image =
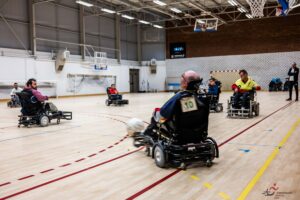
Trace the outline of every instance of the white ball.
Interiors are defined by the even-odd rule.
[[[142,120],[135,118],[130,119],[127,123],[127,131],[129,136],[131,136],[136,132],[141,132],[143,131],[145,127],[144,126],[144,122]]]

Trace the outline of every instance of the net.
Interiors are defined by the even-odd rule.
[[[253,18],[258,17],[260,18],[264,16],[264,12],[263,12],[266,1],[267,0],[246,0],[248,4],[249,4],[251,9],[251,14]]]

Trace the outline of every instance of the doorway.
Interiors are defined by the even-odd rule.
[[[130,69],[130,91],[131,93],[135,93],[139,92],[139,69]]]

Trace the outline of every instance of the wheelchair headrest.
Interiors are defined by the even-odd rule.
[[[195,80],[188,83],[187,90],[197,91],[199,89],[200,85],[201,84],[203,79],[198,79],[200,80]]]

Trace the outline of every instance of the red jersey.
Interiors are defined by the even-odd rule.
[[[118,94],[118,90],[115,88],[109,88],[108,92],[109,90],[109,94]]]

